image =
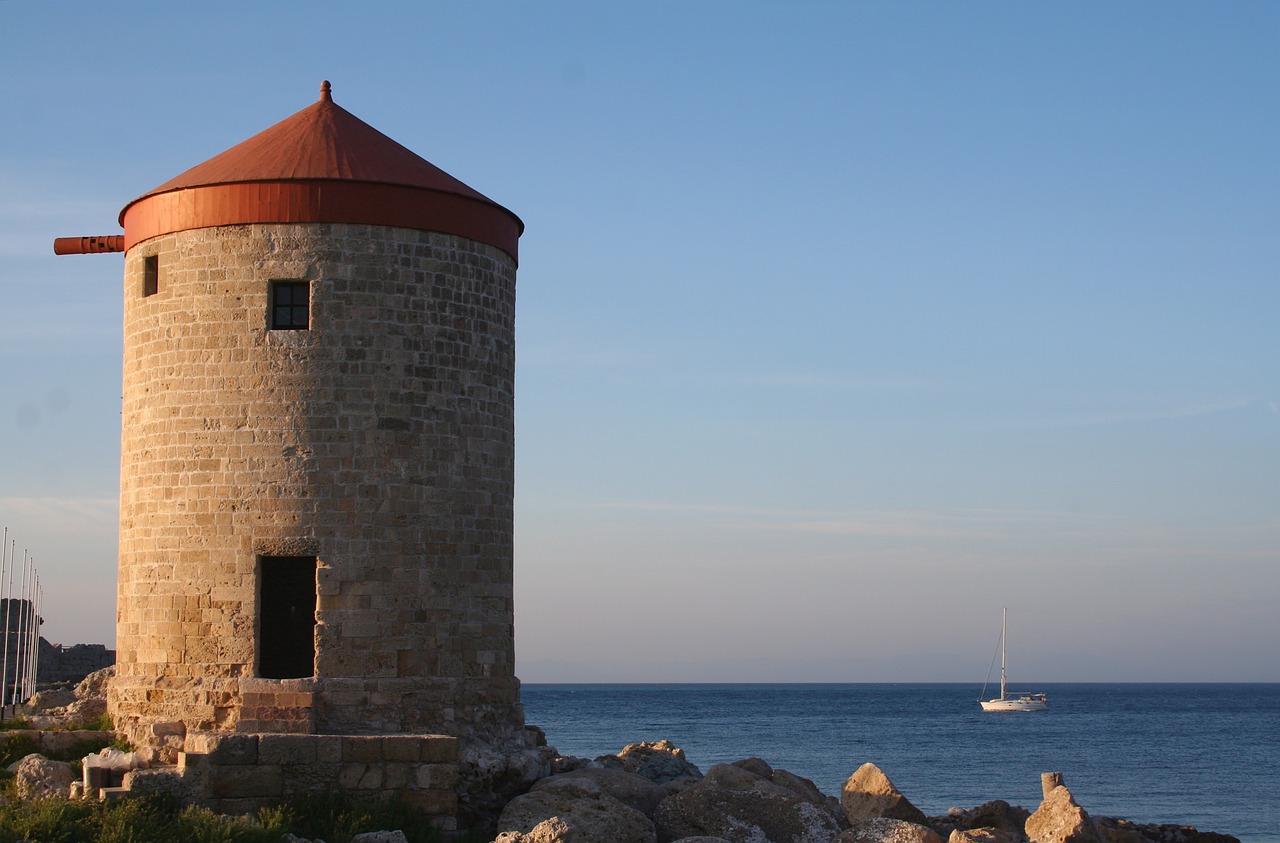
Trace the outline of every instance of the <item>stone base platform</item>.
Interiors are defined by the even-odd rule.
[[[188,733],[176,765],[127,772],[120,789],[104,788],[95,796],[106,798],[148,794],[164,794],[223,813],[244,814],[304,794],[344,793],[360,797],[400,799],[427,815],[438,829],[456,831],[458,768],[458,739],[450,736],[405,734],[364,736],[325,735]]]

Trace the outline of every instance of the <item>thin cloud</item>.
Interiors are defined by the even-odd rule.
[[[1263,401],[1259,397],[1227,401],[1147,410],[1139,410],[1073,417],[1065,417],[1052,420],[1024,422],[1022,426],[1031,427],[1078,427],[1116,425],[1174,420],[1214,415],[1236,411],[1260,405]],[[1275,402],[1270,402],[1271,409],[1275,411]]]
[[[114,498],[31,498],[9,497],[0,499],[0,525],[9,527],[9,534],[21,547],[23,534],[37,534],[50,531],[65,535],[82,535],[98,533],[107,528],[114,530],[118,522],[118,500]]]
[[[659,502],[614,502],[589,504],[593,508],[623,511],[730,516],[734,521],[733,526],[803,534],[890,538],[982,538],[1066,520],[1078,522],[1087,517],[1064,511],[1034,510],[999,510],[987,509],[944,512],[890,511],[835,512],[831,511],[777,510],[720,504],[698,504]]]
[[[781,529],[801,533],[847,536],[885,538],[945,538],[976,537],[987,532],[969,530],[932,523],[928,517],[900,517],[875,517],[863,519],[847,519],[794,521],[776,525]]]

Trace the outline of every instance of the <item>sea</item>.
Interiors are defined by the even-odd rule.
[[[1091,815],[1126,818],[1135,822],[1185,825],[1235,836],[1246,843],[1280,843],[1280,684],[1107,684],[1046,684],[1019,690],[1047,692],[1051,704],[1048,712],[985,713],[978,706],[981,685],[959,684],[525,684],[522,693],[527,723],[543,728],[549,743],[565,755],[591,758],[618,752],[625,744],[666,739],[685,751],[688,760],[705,772],[711,765],[755,757],[812,781],[826,794],[838,797],[843,782],[864,762],[874,762],[909,800],[928,815],[943,815],[952,807],[971,808],[996,798],[1034,810],[1041,800],[1041,772],[1060,772],[1076,800]]]

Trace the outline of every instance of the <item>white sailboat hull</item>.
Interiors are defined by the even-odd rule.
[[[1013,712],[1036,711],[1044,711],[1048,709],[1047,697],[1042,694],[1035,694],[1009,698],[999,698],[980,701],[982,711],[1009,711]]]

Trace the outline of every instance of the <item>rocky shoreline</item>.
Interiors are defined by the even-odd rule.
[[[1043,801],[1033,811],[997,800],[969,809],[954,808],[944,816],[930,818],[914,806],[873,763],[863,764],[845,783],[838,799],[821,793],[813,782],[754,758],[712,766],[704,774],[668,741],[627,745],[617,754],[588,759],[559,756],[552,747],[540,747],[542,773],[522,792],[510,798],[497,816],[494,843],[817,843],[1145,843],[1240,843],[1235,837],[1178,825],[1140,824],[1117,818],[1093,818],[1075,800],[1057,772],[1042,776]],[[530,772],[529,754],[512,768]]]
[[[865,763],[848,777],[838,798],[823,794],[813,782],[754,757],[710,767],[705,774],[669,741],[629,744],[616,754],[589,759],[561,755],[536,727],[526,727],[523,734],[494,745],[476,736],[462,739],[458,757],[457,788],[460,828],[491,831],[493,843],[944,843],[1240,843],[1236,837],[1172,824],[1137,824],[1121,818],[1092,817],[1076,801],[1057,772],[1042,774],[1043,801],[1032,811],[997,799],[972,808],[953,808],[944,816],[925,816],[874,763]],[[42,751],[53,752],[92,734],[57,730],[98,718],[105,712],[105,691],[112,669],[90,675],[72,690],[39,694],[22,712],[34,730],[10,735],[25,736]],[[19,798],[30,799],[66,794],[74,789],[70,765],[33,753],[13,765]],[[112,733],[91,733],[106,742]]]

